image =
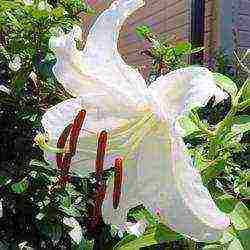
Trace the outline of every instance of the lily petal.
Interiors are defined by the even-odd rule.
[[[158,106],[162,118],[169,127],[170,141],[166,143],[171,145],[169,154],[171,159],[166,159],[165,162],[171,162],[165,171],[167,184],[164,184],[164,194],[167,195],[164,205],[157,204],[162,211],[170,227],[175,230],[191,236],[196,239],[204,241],[215,240],[221,235],[221,231],[226,229],[230,223],[229,218],[218,209],[207,189],[203,186],[201,178],[197,170],[194,168],[190,158],[185,151],[185,146],[181,134],[180,127],[176,121],[177,117],[185,114],[192,108],[204,105],[213,95],[219,101],[227,97],[227,94],[217,87],[210,71],[204,68],[196,67],[188,67],[170,73],[160,78],[150,88],[152,95]],[[164,143],[158,143],[157,145],[164,145]],[[142,153],[147,156],[147,151]],[[156,151],[161,152],[159,147]],[[165,152],[165,157],[169,155]],[[145,162],[149,162],[147,158]],[[176,217],[177,213],[180,217]]]
[[[110,7],[99,16],[89,33],[82,58],[82,62],[88,70],[104,81],[113,84],[114,88],[116,88],[118,84],[120,91],[132,98],[139,105],[146,104],[147,102],[145,93],[146,91],[146,85],[145,81],[139,72],[139,71],[131,67],[125,63],[118,51],[117,45],[118,41],[119,33],[123,23],[129,15],[144,5],[144,0],[120,0],[114,2]],[[110,78],[112,75],[112,81],[110,82]]]
[[[124,105],[139,108],[145,106],[147,103],[145,92],[146,92],[146,85],[144,80],[138,71],[125,64],[118,52],[117,47],[118,34],[123,22],[128,16],[131,13],[144,4],[142,0],[121,0],[116,3],[111,4],[110,8],[103,13],[97,20],[95,24],[90,31],[84,51],[79,51],[76,47],[75,39],[80,38],[81,28],[76,26],[67,34],[63,34],[58,37],[52,37],[50,40],[50,47],[55,51],[57,58],[57,62],[53,68],[53,71],[56,77],[64,86],[68,92],[75,96],[84,95],[91,92],[96,93],[100,93],[107,96],[115,96],[120,99],[119,104],[124,103]],[[112,81],[109,80],[112,75]]]
[[[196,169],[192,166],[191,161],[184,151],[185,147],[184,142],[175,140],[166,129],[166,125],[162,122],[161,126],[158,131],[144,139],[140,149],[140,156],[138,160],[137,171],[141,174],[137,177],[139,181],[137,187],[140,193],[139,196],[145,206],[152,212],[159,215],[161,222],[165,224],[175,231],[182,233],[198,241],[211,241],[219,239],[223,232],[229,225],[229,220],[216,206],[207,189],[203,186],[201,178]]]
[[[161,117],[164,117],[173,123],[178,116],[185,114],[193,108],[204,106],[211,97],[215,96],[215,102],[219,102],[228,97],[228,95],[224,92],[217,86],[212,73],[207,68],[195,66],[191,66],[185,68],[179,69],[171,72],[164,76],[160,77],[149,86],[149,91],[156,106],[158,107],[157,110]]]

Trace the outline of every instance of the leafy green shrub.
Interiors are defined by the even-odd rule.
[[[149,73],[148,85],[158,77],[164,72],[167,73],[174,70],[187,66],[188,64],[185,59],[185,57],[194,53],[200,52],[204,48],[192,48],[191,43],[183,41],[178,43],[174,45],[165,40],[158,38],[156,34],[154,34],[150,28],[150,27],[144,25],[136,27],[136,33],[138,37],[149,42],[151,46],[148,50],[141,51],[141,53],[151,57],[153,59],[153,63],[150,74]]]
[[[69,31],[73,25],[80,23],[82,14],[93,14],[93,10],[79,0],[61,1],[24,1],[18,0],[4,1],[0,3],[0,44],[1,86],[4,91],[0,91],[0,139],[1,143],[0,170],[1,205],[3,206],[3,215],[0,219],[0,239],[4,248],[19,249],[23,245],[32,246],[41,249],[67,249],[87,244],[87,240],[76,244],[67,233],[73,228],[63,223],[63,217],[79,217],[84,211],[84,201],[86,197],[85,180],[81,180],[77,177],[72,178],[74,185],[70,184],[63,190],[58,189],[57,191],[50,193],[51,187],[57,184],[60,173],[56,170],[51,168],[43,158],[43,153],[38,147],[34,147],[34,139],[36,134],[42,130],[40,121],[42,115],[47,108],[69,97],[52,73],[52,67],[55,62],[55,57],[49,47],[49,38],[62,30]],[[78,204],[81,196],[83,200],[77,210],[73,205],[78,197]]]

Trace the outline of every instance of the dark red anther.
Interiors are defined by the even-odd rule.
[[[69,152],[66,152],[63,156],[61,160],[61,165],[59,159],[59,163],[61,166],[61,168],[64,172],[64,174],[67,174],[69,170],[71,162],[71,160],[74,155],[76,150],[77,142],[81,128],[83,124],[84,120],[86,116],[86,112],[85,110],[81,110],[77,115],[74,120],[73,124],[72,124],[70,132],[69,145]]]
[[[101,182],[100,181],[102,178],[103,170],[103,166],[105,153],[107,142],[107,133],[106,131],[102,131],[98,139],[98,144],[96,160],[96,176],[97,182]]]
[[[58,140],[57,144],[57,148],[63,149],[64,148],[68,137],[72,128],[73,124],[69,124],[63,131]],[[57,153],[56,157],[57,163],[58,168],[62,170],[63,170],[63,153]]]
[[[86,116],[86,112],[85,110],[81,110],[77,115],[74,120],[73,127],[71,131],[70,138],[70,152],[72,155],[72,156],[74,155],[76,150],[77,142],[81,128],[83,124],[84,120]]]
[[[113,198],[113,208],[116,209],[117,209],[119,204],[121,193],[122,180],[123,174],[123,163],[121,158],[117,158],[115,161],[115,165],[114,170],[115,168],[114,181]]]

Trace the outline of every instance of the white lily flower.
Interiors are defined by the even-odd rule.
[[[48,4],[47,1],[41,1],[40,3],[39,1],[38,8],[40,10],[46,10],[50,12],[52,9],[51,5]]]
[[[33,4],[33,0],[23,0],[24,4],[27,5],[32,5]]]
[[[2,91],[8,94],[10,94],[10,92],[11,92],[9,88],[8,88],[2,84],[0,86],[0,91]]]
[[[69,233],[70,236],[78,245],[81,241],[83,236],[82,229],[80,225],[77,220],[72,217],[69,218],[65,217],[64,216],[63,221],[64,224],[69,226],[73,228]]]
[[[15,55],[13,59],[9,64],[9,68],[14,71],[18,71],[21,67],[22,63],[21,64],[21,59],[19,55]]]
[[[112,202],[113,180],[110,180],[102,210],[104,221],[111,224],[122,225],[126,222],[126,216],[129,209],[142,203],[153,213],[159,213],[166,225],[174,230],[200,241],[218,240],[230,223],[228,217],[217,208],[207,189],[203,186],[201,178],[185,151],[185,147],[179,127],[176,123],[177,118],[188,112],[190,108],[203,105],[214,95],[217,101],[222,100],[228,96],[215,84],[212,73],[208,69],[200,67],[189,67],[174,71],[157,79],[150,87],[146,89],[146,84],[139,72],[126,64],[121,57],[117,49],[117,42],[120,28],[127,17],[133,12],[144,5],[142,0],[119,0],[111,4],[110,8],[102,13],[90,31],[84,51],[76,50],[75,38],[80,35],[79,28],[75,28],[68,34],[52,38],[50,44],[57,54],[57,62],[53,70],[56,77],[75,98],[67,100],[49,109],[43,117],[42,122],[45,129],[51,132],[52,142],[55,146],[61,131],[71,122],[80,109],[86,109],[87,115],[79,139],[78,151],[73,159],[71,169],[83,175],[95,171],[95,163],[97,143],[97,133],[105,129],[108,133],[108,140],[109,144],[104,163],[104,168],[109,168],[116,157],[124,157],[124,168],[122,190],[120,201],[118,208],[114,210]]]

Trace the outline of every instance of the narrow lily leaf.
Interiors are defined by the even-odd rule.
[[[196,47],[198,48],[193,48],[191,51],[192,55],[194,53],[197,53],[205,49],[203,48],[205,47]]]
[[[156,239],[158,243],[175,240],[179,240],[185,238],[180,234],[175,232],[169,228],[162,224],[158,224],[156,227],[155,238]]]
[[[250,130],[250,115],[241,115],[243,116],[236,117],[234,121],[234,125],[233,125],[232,129],[238,131],[242,133],[244,133]]]
[[[179,55],[189,53],[191,52],[192,46],[190,43],[186,42],[181,42],[177,44],[175,48],[175,51],[177,55]]]
[[[83,236],[82,239],[80,243],[79,242],[79,246],[74,250],[82,249],[87,250],[93,250],[94,244],[94,240],[91,240],[85,239]]]
[[[221,173],[224,171],[225,167],[225,162],[223,161],[221,161],[215,164],[216,165],[211,165],[211,166],[206,168],[201,174],[202,174],[202,179],[204,184],[208,183],[211,179],[216,177]]]
[[[242,111],[250,106],[250,98],[248,98],[248,99],[238,104],[238,110],[241,111]]]
[[[246,229],[248,230],[242,230],[238,232],[238,239],[240,240],[241,244],[242,245],[244,250],[249,248],[250,244],[250,229]]]
[[[239,239],[235,238],[231,243],[228,248],[227,250],[247,250],[245,249],[244,249]]]
[[[8,177],[4,176],[0,176],[0,186],[7,184],[10,180]]]
[[[136,34],[138,37],[143,39],[144,38],[153,33],[152,32],[152,31],[149,26],[145,25],[141,25],[140,27],[139,25],[136,29]]]
[[[183,116],[178,119],[179,124],[183,131],[182,130],[182,135],[183,137],[188,136],[188,135],[198,131],[200,131],[200,130],[196,125],[190,118],[186,116]]]
[[[197,127],[198,128],[203,132],[207,134],[211,134],[212,133],[208,130],[208,126],[200,120],[200,119],[196,111],[195,110],[191,110],[190,114],[189,115],[191,122],[195,124]]]
[[[226,213],[229,213],[233,211],[235,207],[238,202],[238,200],[232,196],[228,194],[225,194],[221,196],[216,199],[216,203],[219,208],[220,208],[220,210]]]
[[[139,250],[140,248],[156,244],[158,243],[156,239],[155,238],[155,228],[150,228],[152,229],[148,229],[142,237],[137,238],[136,236],[130,235],[123,238],[118,244],[114,246],[114,250],[131,250],[131,249],[135,250]]]
[[[227,77],[222,74],[218,73],[214,73],[213,76],[216,82],[219,86],[233,97],[236,96],[238,89],[237,91],[237,87],[236,85],[231,79]]]
[[[25,192],[28,188],[29,183],[28,182],[27,178],[24,178],[23,180],[19,182],[14,184],[11,186],[12,190],[16,193],[21,193]]]
[[[142,248],[143,247],[151,246],[152,245],[157,244],[168,241],[173,241],[182,239],[183,237],[179,234],[173,231],[162,224],[158,224],[158,225],[154,227],[150,227],[145,233],[144,235],[138,238],[134,236],[130,235],[123,238],[114,248],[114,250],[129,250],[133,249],[134,250],[138,250]]]
[[[71,217],[81,217],[81,214],[75,207],[71,206],[69,207],[59,206],[59,210],[61,210],[63,212],[67,215]]]
[[[129,211],[129,217],[131,216],[133,218],[138,221],[141,220],[146,219],[149,224],[153,226],[154,225],[155,227],[158,223],[158,220],[156,216],[148,211],[145,207],[141,207],[141,206],[139,207],[137,209],[137,207],[132,210]]]
[[[212,245],[208,245],[202,248],[204,249],[201,250],[224,250],[224,247],[222,245],[214,244]]]
[[[237,230],[245,230],[250,228],[250,212],[248,208],[241,202],[237,202],[239,203],[236,205],[234,210],[230,213],[230,217],[232,222],[234,226]]]
[[[237,187],[236,190],[237,191],[242,195],[246,197],[250,197],[250,187],[247,186],[247,182],[246,182],[242,184]]]
[[[250,99],[250,79],[247,79],[247,83],[244,88],[242,95],[243,99],[246,100]]]
[[[208,163],[206,158],[205,157],[200,151],[195,149],[192,154],[192,155],[194,159],[194,164],[196,168],[197,168],[199,172],[205,171],[206,168],[210,167]]]

